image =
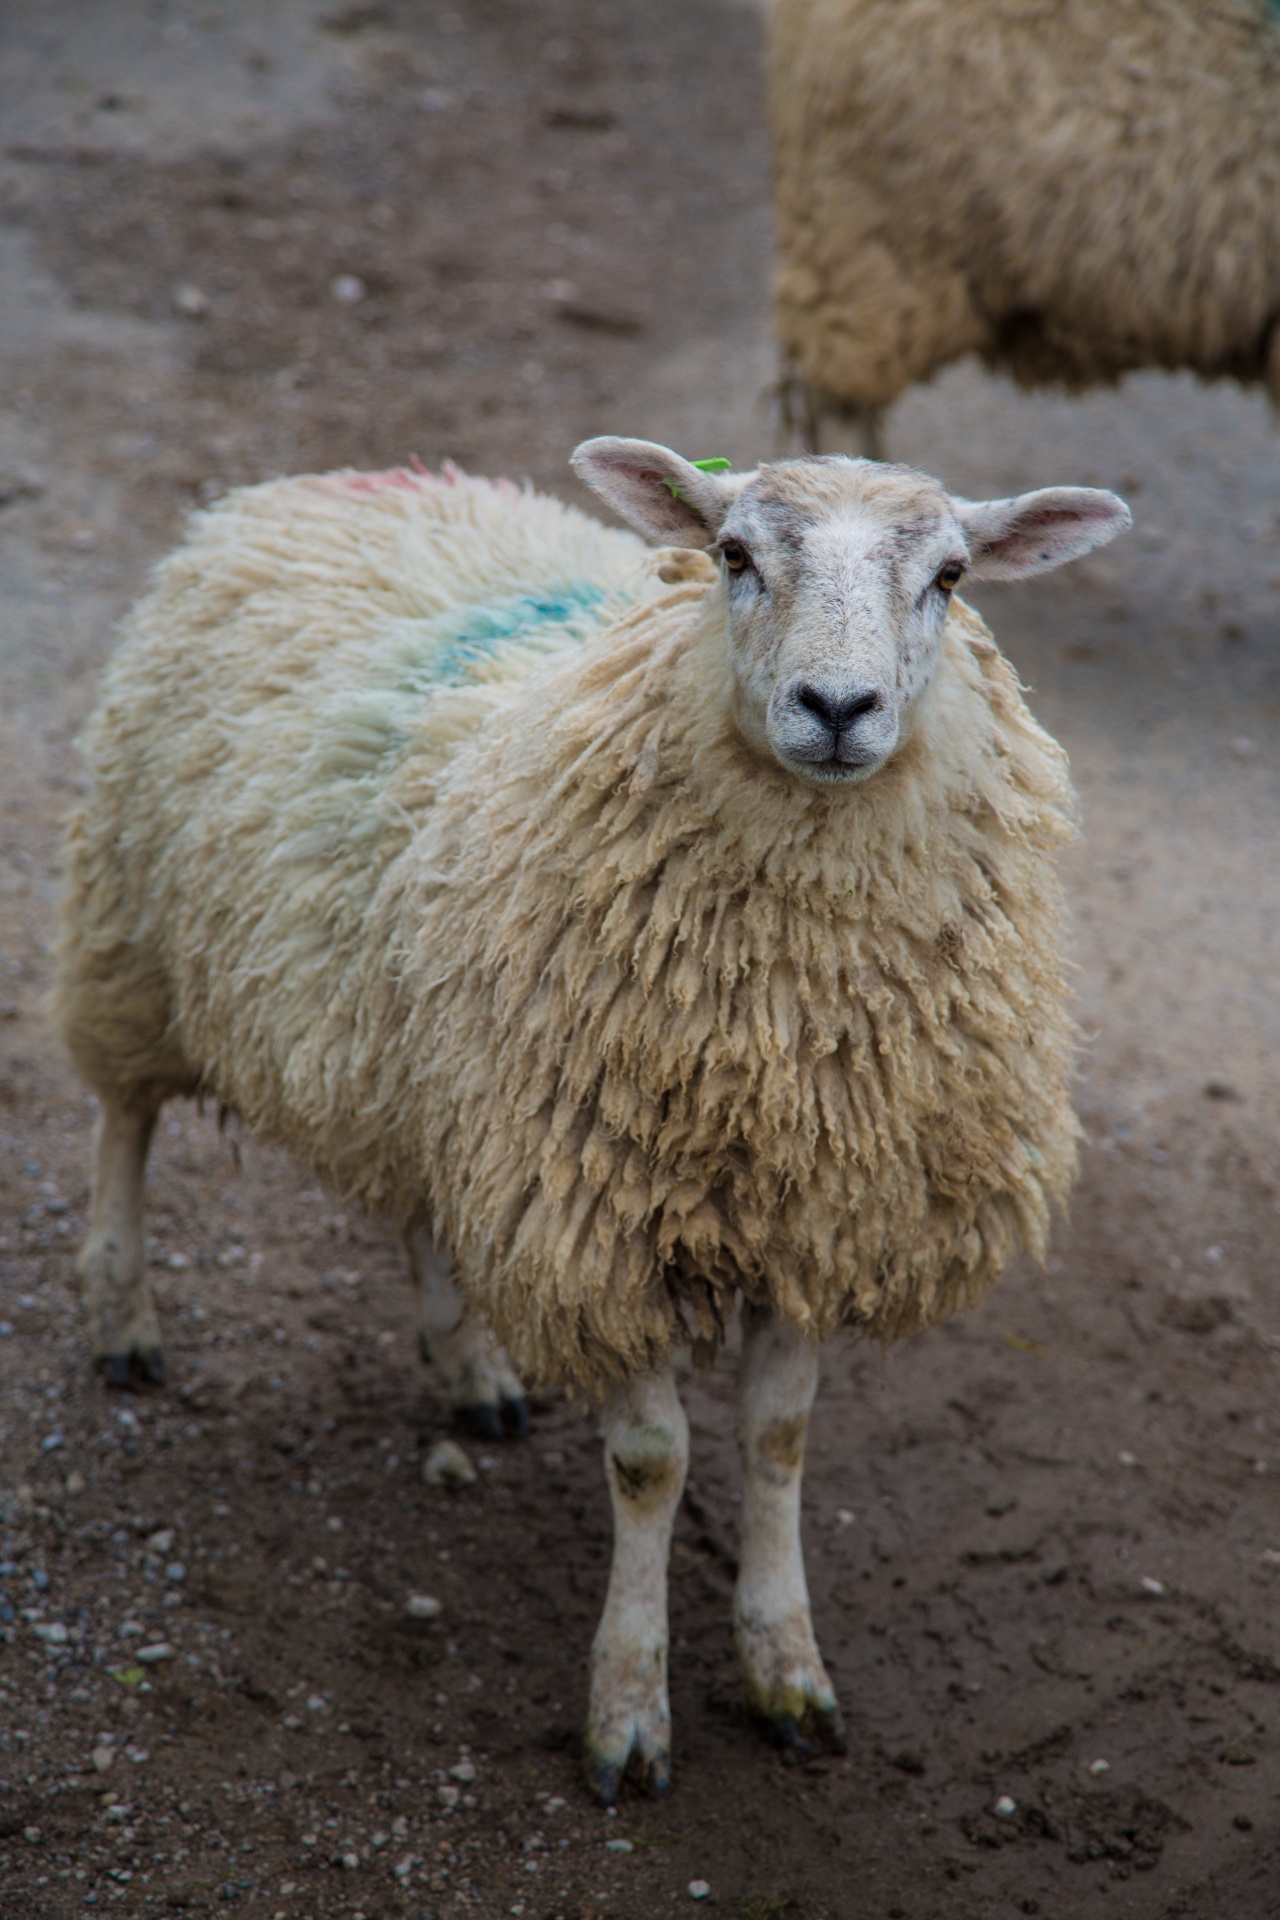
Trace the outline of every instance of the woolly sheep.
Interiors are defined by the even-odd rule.
[[[1190,368],[1199,374],[1265,382],[1280,404],[1280,34],[1268,7],[1239,0],[1192,6],[1147,0],[775,0],[770,23],[770,98],[780,259],[776,280],[776,327],[791,376],[790,401],[808,442],[877,451],[878,412],[911,384],[970,351],[1027,385],[1055,382],[1079,389],[1139,368]]]
[[[886,1340],[931,1323],[980,1295],[1019,1243],[1038,1253],[1076,1158],[1053,854],[1072,829],[1066,766],[977,617],[952,595],[964,571],[1009,578],[1055,565],[1112,538],[1129,516],[1114,495],[1070,488],[972,504],[908,469],[830,458],[712,474],[649,442],[598,438],[574,454],[578,474],[664,552],[510,485],[406,472],[302,478],[239,492],[198,518],[132,618],[87,736],[92,785],[72,828],[55,1004],[68,1045],[101,1103],[92,1217],[80,1264],[96,1353],[111,1372],[157,1371],[158,1333],[143,1274],[142,1187],[147,1138],[165,1097],[206,1092],[403,1230],[423,1298],[427,1342],[459,1341],[491,1407],[520,1391],[483,1322],[529,1374],[601,1393],[616,1550],[592,1658],[586,1760],[594,1791],[611,1802],[629,1765],[656,1791],[668,1781],[666,1562],[688,1451],[672,1350],[713,1350],[740,1299],[744,1318],[740,1427],[745,1485],[736,1628],[751,1709],[786,1739],[839,1739],[840,1715],[813,1636],[799,1542],[799,1479],[819,1341],[841,1325]]]

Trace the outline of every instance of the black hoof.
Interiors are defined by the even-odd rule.
[[[160,1348],[148,1348],[136,1352],[134,1356],[135,1369],[145,1383],[159,1387],[166,1383],[166,1368],[163,1354]]]
[[[99,1355],[95,1363],[98,1371],[106,1384],[113,1389],[127,1390],[139,1385],[160,1387],[166,1383],[166,1370],[164,1356],[160,1347],[133,1349],[127,1352]]]
[[[661,1799],[668,1793],[671,1779],[669,1756],[664,1754],[645,1759],[635,1753],[621,1766],[584,1757],[584,1769],[589,1789],[599,1804],[608,1807],[616,1806],[624,1779],[630,1777],[633,1783],[652,1798]]]
[[[502,1402],[502,1414],[506,1431],[512,1439],[521,1439],[527,1437],[530,1431],[530,1416],[526,1400],[522,1397],[504,1398]]]
[[[465,1431],[476,1438],[500,1442],[504,1437],[504,1428],[499,1408],[486,1402],[454,1408],[454,1421]]]
[[[598,1803],[606,1807],[616,1807],[623,1769],[616,1766],[593,1762],[588,1759],[585,1763],[585,1773],[589,1790]]]
[[[812,1742],[806,1738],[794,1716],[790,1714],[785,1714],[766,1722],[767,1728],[777,1746],[794,1753],[799,1759],[810,1759],[815,1751]]]

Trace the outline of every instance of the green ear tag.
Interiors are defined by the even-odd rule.
[[[722,456],[717,456],[690,462],[694,467],[704,472],[718,472],[732,469],[732,461]]]
[[[668,478],[664,478],[664,483],[670,491],[673,500],[678,500],[680,497],[680,488],[676,482]]]

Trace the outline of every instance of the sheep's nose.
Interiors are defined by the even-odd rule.
[[[796,687],[793,697],[797,705],[812,714],[837,737],[848,727],[864,715],[878,710],[882,703],[882,696],[877,689],[837,689],[820,687],[812,683],[803,683]]]

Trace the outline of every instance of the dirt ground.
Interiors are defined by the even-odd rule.
[[[158,1914],[647,1920],[693,1907],[690,1882],[735,1920],[991,1920],[1021,1914],[1249,1920],[1280,1913],[1280,1288],[1273,1248],[1280,1221],[1280,874],[1280,435],[1258,396],[1154,377],[1080,400],[1020,397],[968,367],[909,397],[890,418],[890,450],[976,495],[1061,480],[1117,486],[1138,512],[1135,534],[1059,577],[977,596],[1076,766],[1087,836],[1069,864],[1082,1024],[1085,1173],[1047,1273],[1016,1269],[981,1311],[887,1354],[833,1346],[812,1431],[805,1528],[816,1624],[850,1726],[847,1755],[798,1767],[744,1724],[728,1627],[735,1537],[731,1367],[688,1378],[693,1477],[677,1529],[672,1592],[676,1786],[667,1802],[594,1809],[578,1774],[586,1654],[608,1571],[609,1518],[593,1424],[557,1398],[537,1401],[529,1440],[474,1454],[478,1483],[454,1494],[424,1486],[420,1466],[448,1411],[414,1350],[409,1292],[387,1232],[338,1208],[290,1165],[182,1106],[167,1114],[153,1168],[150,1247],[171,1373],[166,1390],[112,1398],[88,1368],[71,1262],[84,1219],[90,1108],[42,1020],[62,816],[82,778],[73,744],[117,617],[194,502],[284,470],[446,458],[573,493],[564,458],[584,434],[619,430],[745,461],[770,452],[769,227],[756,8],[733,0],[386,0],[13,0],[0,18],[0,1870],[3,1918]],[[439,1599],[438,1618],[409,1618],[410,1592]]]

